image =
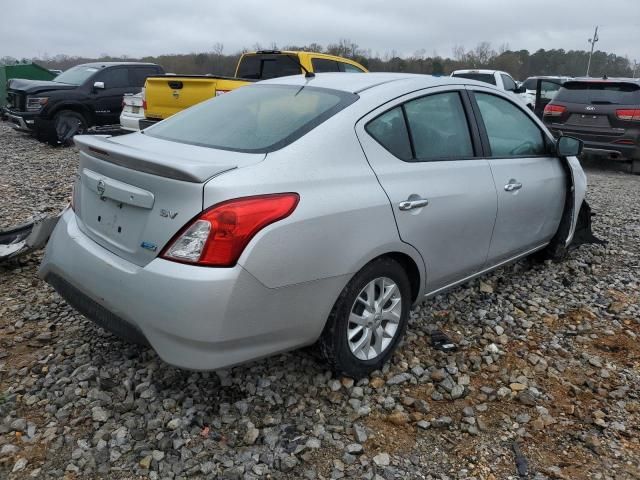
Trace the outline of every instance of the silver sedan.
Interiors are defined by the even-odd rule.
[[[247,86],[198,105],[141,132],[118,137],[80,136],[75,139],[81,155],[72,206],[63,214],[50,241],[39,273],[76,309],[101,326],[130,341],[148,344],[168,363],[188,369],[216,369],[315,343],[333,371],[359,378],[384,365],[404,335],[411,306],[430,296],[534,252],[551,257],[561,256],[571,242],[586,189],[586,178],[575,156],[580,152],[581,142],[566,136],[555,141],[543,124],[515,99],[488,85],[465,79],[402,74],[319,74],[315,78],[287,77]]]

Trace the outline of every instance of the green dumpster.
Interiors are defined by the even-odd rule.
[[[52,80],[56,75],[40,65],[33,63],[28,64],[0,65],[0,107],[4,107],[7,102],[7,86],[8,80],[15,78],[39,80]]]

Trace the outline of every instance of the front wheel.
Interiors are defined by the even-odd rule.
[[[409,280],[405,271],[399,263],[389,258],[381,258],[370,263],[354,276],[344,289],[335,304],[319,341],[321,354],[335,373],[355,378],[360,378],[381,367],[389,359],[405,332],[411,303],[411,290]]]
[[[83,134],[87,128],[87,122],[83,115],[77,112],[69,110],[64,110],[57,113],[54,118],[55,139],[60,145],[67,146],[72,144],[72,139],[74,135]]]

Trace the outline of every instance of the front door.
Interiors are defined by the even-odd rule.
[[[490,249],[488,263],[493,265],[537,247],[549,241],[557,231],[563,212],[567,182],[561,159],[555,155],[552,142],[528,112],[510,100],[485,89],[472,87],[479,117],[478,123],[486,145],[486,153],[495,182],[498,201],[498,213]]]
[[[390,200],[401,239],[415,247],[421,254],[425,262],[427,273],[427,291],[432,292],[478,272],[485,264],[497,211],[496,193],[489,162],[478,155],[479,141],[475,124],[471,122],[470,104],[464,88],[447,87],[429,89],[403,97],[373,112],[359,122],[356,130],[366,156]]]
[[[94,100],[97,125],[110,125],[119,123],[119,119],[122,109],[122,104],[125,93],[136,93],[140,91],[140,88],[135,88],[131,83],[129,76],[128,68],[124,67],[119,67],[115,68],[110,68],[95,76],[94,82],[103,82],[105,88],[101,89],[93,88],[92,93]]]

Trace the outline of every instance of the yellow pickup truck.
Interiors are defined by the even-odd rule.
[[[143,106],[146,119],[140,119],[140,129],[145,128],[178,112],[205,100],[259,80],[291,75],[330,72],[363,73],[367,71],[363,66],[352,60],[332,55],[303,51],[284,51],[271,50],[246,53],[241,56],[236,69],[235,77],[228,77],[204,75],[165,75],[148,77],[145,84]]]

